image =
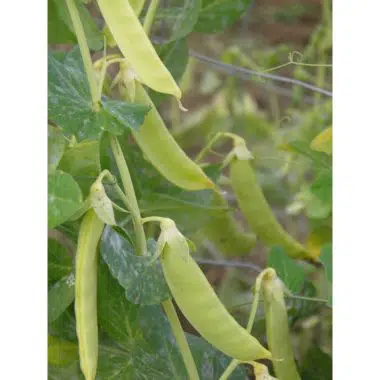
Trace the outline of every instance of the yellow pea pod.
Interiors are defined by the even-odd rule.
[[[252,250],[256,243],[256,236],[253,234],[244,232],[234,217],[232,211],[227,210],[222,212],[222,211],[203,227],[201,232],[215,247],[215,248],[225,256],[240,256],[248,254]],[[222,195],[217,189],[213,195],[212,205],[218,207],[225,208],[229,207],[227,202]]]
[[[100,220],[91,208],[85,215],[81,223],[79,234],[76,257],[75,296],[75,304],[76,326],[79,348],[80,366],[86,380],[94,380],[96,375],[98,356],[98,336],[97,313],[97,246],[102,234],[104,223]]]
[[[146,85],[156,91],[169,94],[175,96],[178,100],[182,96],[181,91],[174,79],[159,57],[157,53],[145,32],[139,20],[130,4],[128,0],[98,0],[98,4],[101,12],[114,38],[122,53],[134,70],[139,80]]]
[[[206,341],[227,355],[242,362],[249,362],[260,359],[268,359],[272,357],[271,353],[260,344],[258,340],[237,323],[222,304],[200,268],[190,255],[187,240],[177,229],[175,223],[169,219],[165,219],[161,224],[161,233],[158,243],[162,247],[161,260],[165,279],[178,306],[187,319]]]
[[[144,122],[139,128],[138,131],[132,130],[133,135],[137,143],[145,156],[165,178],[174,184],[186,190],[200,190],[214,187],[214,185],[199,166],[193,160],[192,161],[180,147],[167,129],[161,117],[150,98],[140,83],[136,82],[135,93],[135,102],[138,104],[148,105],[152,108],[145,117]]]
[[[263,282],[265,311],[266,329],[268,344],[274,358],[273,364],[276,377],[281,380],[301,380],[295,363],[288,324],[288,317],[283,292],[283,285],[281,281],[277,276],[275,271],[267,274],[264,278]]]
[[[250,162],[252,157],[244,142],[239,140],[239,146],[235,147],[239,149],[239,154],[233,156],[229,164],[231,184],[241,210],[252,230],[266,243],[270,245],[278,245],[283,247],[289,256],[298,259],[308,259],[315,262],[317,258],[285,231],[274,215],[262,191]]]

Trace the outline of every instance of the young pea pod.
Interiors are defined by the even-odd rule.
[[[140,83],[136,82],[135,93],[135,102],[138,104],[148,105],[152,108],[145,117],[144,122],[137,131],[132,130],[133,135],[140,148],[146,157],[167,180],[180,187],[186,190],[198,190],[215,187],[212,182],[195,162],[189,158],[176,142],[166,127],[161,117],[150,98]]]
[[[75,304],[76,326],[79,348],[80,366],[86,380],[94,380],[96,375],[98,355],[98,336],[97,313],[97,246],[102,234],[104,223],[100,220],[91,208],[85,215],[80,226],[76,257],[75,296]]]
[[[130,4],[128,0],[98,0],[98,4],[101,12],[110,30],[122,53],[128,61],[136,73],[139,80],[146,85],[156,91],[169,94],[174,96],[179,100],[181,97],[181,91],[174,79],[159,57],[144,30],[139,20]]]
[[[266,349],[229,314],[224,306],[220,301],[202,271],[190,255],[187,240],[178,230],[174,222],[169,219],[162,219],[161,224],[161,234],[158,241],[158,245],[161,250],[161,260],[165,279],[177,304],[187,319],[205,340],[227,355],[243,362],[251,362],[258,359],[268,359],[272,357],[271,353]]]
[[[232,212],[228,210],[221,212],[203,227],[201,232],[215,247],[221,253],[226,256],[239,256],[248,254],[256,244],[256,238],[254,234],[244,232],[234,217]],[[219,190],[214,191],[212,205],[218,207],[228,209],[228,204]]]
[[[288,317],[283,292],[283,285],[281,281],[277,276],[275,271],[267,274],[264,278],[263,284],[265,309],[266,328],[268,344],[274,358],[273,363],[276,376],[281,380],[301,380],[299,375],[297,369],[293,354],[288,323]]]
[[[229,167],[230,169],[230,178],[232,187],[237,199],[239,206],[253,231],[267,244],[282,246],[290,257],[301,259],[308,259],[315,262],[317,258],[285,231],[276,219],[262,191],[250,162],[252,157],[243,139],[236,139],[235,146]]]
[[[90,201],[93,208],[96,214],[100,220],[107,224],[112,225],[116,225],[113,207],[112,202],[107,195],[101,180],[97,180],[92,184],[90,191]]]

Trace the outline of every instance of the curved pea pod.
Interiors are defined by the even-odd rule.
[[[282,246],[290,257],[300,259],[308,259],[315,262],[317,258],[285,231],[274,215],[262,191],[250,162],[252,157],[244,142],[239,140],[239,145],[235,145],[235,153],[231,159],[229,166],[231,184],[241,210],[252,230],[266,243],[270,245],[277,245]]]
[[[161,223],[161,233],[158,244],[162,249],[161,260],[165,279],[177,304],[182,312],[195,329],[199,332],[202,337],[216,348],[231,357],[243,362],[251,362],[258,359],[271,359],[271,353],[260,344],[257,339],[248,333],[228,312],[215,293],[204,274],[189,253],[189,248],[186,238],[178,231],[174,222],[168,219]]]
[[[234,217],[232,212],[228,210],[225,211],[222,211],[203,227],[201,233],[210,240],[217,250],[226,256],[239,256],[248,254],[256,244],[256,237],[253,233],[245,233]],[[218,207],[227,209],[229,207],[227,202],[220,191],[216,190],[213,195],[212,205]]]
[[[274,358],[273,363],[276,376],[281,380],[301,380],[295,363],[288,324],[288,317],[283,292],[283,285],[281,281],[277,276],[273,269],[273,273],[266,275],[263,282],[266,328],[268,344]]]
[[[116,42],[125,58],[126,58],[136,73],[139,80],[146,85],[156,91],[169,94],[175,96],[178,100],[182,96],[181,91],[174,79],[159,57],[157,53],[145,32],[139,20],[130,4],[128,0],[98,0],[98,4],[101,12]]]
[[[145,117],[144,122],[137,131],[132,130],[133,135],[140,148],[146,157],[167,180],[180,187],[186,190],[198,190],[215,187],[214,185],[199,166],[193,160],[192,161],[180,147],[167,129],[161,117],[150,98],[140,83],[136,82],[135,93],[135,102],[138,104],[148,105],[152,108]]]
[[[96,375],[98,356],[98,336],[97,313],[97,246],[102,234],[104,223],[100,220],[91,208],[85,215],[81,223],[79,234],[76,257],[75,294],[75,304],[76,328],[79,346],[80,366],[86,380],[94,380]]]

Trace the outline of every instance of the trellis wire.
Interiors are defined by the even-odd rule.
[[[256,264],[237,261],[229,260],[217,260],[198,258],[194,258],[199,264],[206,265],[220,266],[241,268],[254,270],[255,272],[260,273],[263,269],[257,265]]]
[[[320,93],[329,97],[333,97],[333,93],[329,91],[315,86],[309,83],[301,81],[296,79],[278,75],[266,73],[230,64],[224,63],[220,61],[202,54],[190,49],[189,52],[190,55],[202,61],[215,66],[219,70],[229,73],[231,75],[240,77],[244,80],[252,80],[251,76],[255,76],[272,80],[280,82],[287,83],[300,86],[310,90],[316,92]]]
[[[235,65],[224,63],[218,60],[200,53],[192,49],[189,49],[189,55],[207,64],[211,65],[220,71],[230,75],[238,77],[243,80],[252,81],[254,76],[261,78],[300,86],[315,92],[317,92],[329,97],[333,97],[333,93],[327,90],[318,87],[306,82],[299,80],[279,75],[266,73],[250,69]],[[292,96],[292,91],[289,89],[276,86],[275,85],[266,83],[265,86],[281,95]],[[157,44],[164,44],[170,42],[157,36],[152,38],[152,41]],[[304,99],[306,103],[311,104],[315,103],[312,98],[306,96]]]

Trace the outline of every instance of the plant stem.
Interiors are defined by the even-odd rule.
[[[148,36],[152,27],[156,12],[159,2],[159,0],[151,0],[148,9],[146,16],[144,20],[144,24],[143,26],[145,31]]]
[[[273,275],[274,271],[272,268],[266,268],[259,274],[255,282],[255,293],[249,318],[246,329],[249,332],[251,332],[256,314],[258,306],[260,295],[262,281],[265,276],[269,274],[269,275]]]
[[[233,359],[228,366],[219,379],[220,380],[227,380],[228,378],[239,364],[239,361],[235,359]]]
[[[229,132],[217,132],[209,141],[206,145],[197,156],[195,159],[196,164],[197,163],[201,162],[200,161],[208,151],[210,151],[215,142],[222,138],[228,138],[232,139],[234,143],[239,142],[244,142],[245,144],[245,140],[239,136],[233,133]]]
[[[170,324],[175,338],[179,347],[186,368],[189,376],[189,380],[199,380],[199,375],[192,355],[184,332],[181,325],[173,304],[171,300],[162,301],[162,305],[168,318]]]
[[[140,210],[138,204],[134,190],[132,181],[128,167],[123,154],[119,143],[116,137],[110,134],[110,140],[111,146],[122,181],[125,193],[130,210],[133,222],[136,235],[136,239],[137,251],[139,255],[145,255],[147,252],[146,238],[140,214]]]
[[[93,67],[90,51],[87,42],[82,22],[81,21],[79,13],[74,0],[66,0],[66,4],[68,8],[72,22],[75,33],[77,38],[83,61],[89,84],[91,96],[93,104],[94,110],[97,111],[99,110],[99,104],[100,98],[98,98],[97,89],[97,84],[96,77],[94,72]]]
[[[265,276],[269,274],[270,275],[276,272],[271,268],[266,268],[260,273],[255,282],[255,293],[249,318],[247,325],[246,330],[250,333],[252,329],[258,306],[262,281]],[[233,359],[229,365],[223,373],[219,380],[227,380],[229,376],[240,363],[237,359]]]
[[[156,222],[160,223],[163,222],[168,219],[168,218],[156,216],[149,216],[151,217],[146,217],[142,219],[142,223],[152,222]]]

